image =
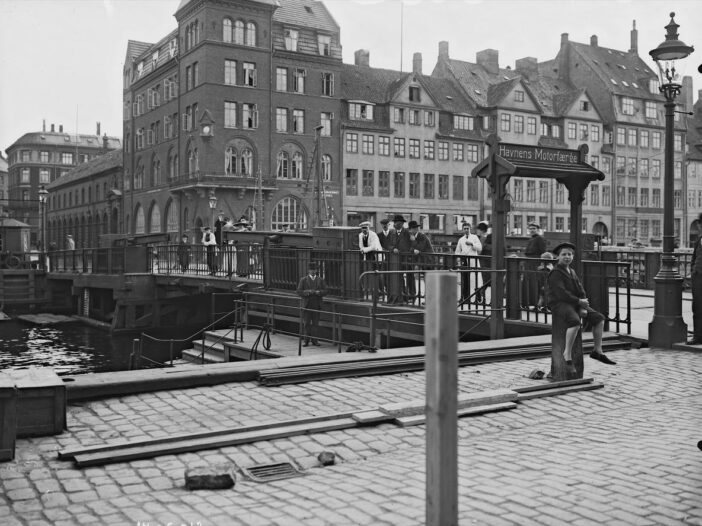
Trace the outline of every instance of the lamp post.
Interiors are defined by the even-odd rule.
[[[211,210],[211,226],[214,230],[214,220],[215,210],[217,206],[217,202],[218,200],[215,194],[215,193],[214,189],[211,189],[209,195],[208,201],[209,207]]]
[[[38,191],[38,197],[40,204],[40,222],[41,242],[39,246],[42,253],[46,252],[46,204],[48,193],[43,184]]]
[[[677,62],[691,54],[695,49],[678,40],[677,25],[674,20],[675,13],[670,13],[671,21],[666,27],[666,39],[655,49],[649,52],[659,69],[660,81],[660,91],[665,98],[665,142],[664,187],[663,247],[660,270],[654,279],[655,284],[654,316],[649,326],[649,346],[661,348],[671,348],[673,343],[685,342],[688,328],[682,317],[682,289],[683,279],[678,270],[678,262],[674,252],[674,202],[673,198],[674,184],[674,129],[675,99],[680,93],[682,86],[679,82],[681,76]]]

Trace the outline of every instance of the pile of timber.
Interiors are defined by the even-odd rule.
[[[384,358],[379,355],[376,359],[359,361],[341,362],[307,366],[294,366],[275,369],[262,370],[258,376],[258,381],[261,385],[274,386],[337,378],[392,374],[424,370],[425,364],[425,356],[412,356],[401,358]],[[551,356],[551,344],[548,345],[536,345],[519,348],[496,349],[485,351],[466,350],[458,352],[458,367],[501,361],[541,358]],[[607,351],[631,348],[631,341],[612,339],[603,342],[603,350]],[[583,353],[590,353],[593,348],[592,342],[583,342]]]
[[[169,455],[234,446],[262,441],[384,423],[392,423],[403,427],[425,424],[426,399],[420,399],[395,403],[353,412],[329,414],[293,420],[277,421],[241,427],[137,441],[126,441],[78,449],[63,450],[58,453],[58,459],[74,461],[76,467],[86,467],[153,458],[164,455]],[[460,394],[457,399],[457,417],[475,416],[492,412],[515,409],[520,401],[535,398],[603,388],[604,384],[593,382],[592,378],[544,383],[513,389],[502,389]]]

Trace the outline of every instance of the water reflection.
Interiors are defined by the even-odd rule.
[[[132,346],[132,336],[113,336],[104,331],[77,323],[72,323],[49,326],[36,326],[15,320],[0,322],[0,370],[26,368],[31,366],[50,367],[61,375],[122,370],[128,369],[129,357]]]

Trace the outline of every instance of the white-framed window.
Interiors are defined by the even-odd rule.
[[[253,174],[253,151],[249,148],[245,148],[241,154],[240,163],[240,173],[242,176],[251,177]]]
[[[424,158],[429,160],[433,160],[435,156],[435,144],[434,140],[425,140],[424,143]]]
[[[466,161],[471,162],[478,163],[478,144],[466,144]]]
[[[242,106],[242,128],[247,129],[254,129],[258,128],[258,110],[256,104],[244,103]]]
[[[29,184],[30,182],[30,169],[28,168],[22,168],[20,172],[20,183],[23,184]]]
[[[225,152],[225,175],[235,175],[237,167],[237,152],[235,148],[231,146],[228,146]]]
[[[296,68],[293,72],[293,92],[298,93],[305,93],[305,84],[306,70],[302,68]]]
[[[303,160],[301,152],[294,152],[292,156],[291,171],[291,177],[297,179],[302,179],[303,175]]]
[[[420,159],[420,139],[409,139],[409,159]]]
[[[304,110],[298,109],[293,109],[293,118],[292,125],[293,127],[292,132],[296,134],[303,134],[305,127],[305,114]]]
[[[372,155],[374,154],[375,136],[368,134],[364,134],[362,137],[362,154]]]
[[[435,111],[425,110],[424,113],[424,125],[430,127],[434,127],[435,125]]]
[[[570,122],[568,124],[568,136],[567,134],[568,139],[577,139],[577,127],[576,123]]]
[[[409,124],[412,125],[416,126],[421,125],[421,123],[420,110],[410,109],[409,111],[408,109],[409,117]]]
[[[236,85],[236,79],[237,77],[236,72],[237,62],[234,60],[225,59],[224,64],[224,81],[226,85]]]
[[[233,40],[235,44],[244,45],[244,23],[240,20],[236,20],[234,24]]]
[[[404,113],[404,108],[397,107],[393,107],[393,122],[398,123],[403,123],[405,122]]]
[[[319,55],[326,56],[331,56],[331,37],[328,35],[323,35],[319,34],[318,37],[318,47]]]
[[[322,127],[320,134],[322,136],[331,136],[332,132],[332,127],[333,113],[329,112],[320,112],[320,124]]]
[[[403,138],[399,138],[395,137],[393,142],[394,146],[394,156],[397,157],[405,157],[405,139]]]
[[[452,146],[452,157],[454,161],[463,161],[464,159],[464,151],[463,144],[461,143],[453,143]]]
[[[386,136],[378,136],[378,154],[382,156],[390,156],[390,137]]]
[[[288,108],[276,108],[276,132],[287,132],[288,128]]]
[[[284,67],[276,67],[276,90],[281,91],[287,91],[288,85],[288,69]]]
[[[332,160],[330,155],[324,154],[321,159],[321,166],[323,178],[324,181],[331,181],[332,171]]]
[[[627,131],[627,144],[630,146],[636,146],[637,144],[638,133],[636,128],[629,128]]]
[[[326,96],[334,96],[334,77],[333,73],[326,72],[321,73],[322,87],[322,94]]]
[[[48,184],[50,181],[50,173],[48,169],[43,168],[39,170],[39,184]]]
[[[449,160],[449,153],[448,142],[444,141],[439,141],[438,144],[438,160],[442,161],[446,161]]]
[[[661,132],[657,131],[653,131],[652,134],[652,147],[656,149],[660,149],[661,147]]]
[[[641,148],[648,148],[649,146],[649,131],[647,130],[640,130],[639,135],[639,144]]]
[[[507,132],[511,131],[511,114],[507,113],[502,113],[500,117],[500,130],[503,131]]]
[[[619,145],[626,145],[626,129],[622,127],[618,127],[616,133],[616,144]]]
[[[600,140],[600,129],[599,125],[594,125],[593,123],[590,128],[591,132],[590,139],[594,142],[599,142]]]
[[[517,133],[524,133],[524,116],[520,115],[515,115],[514,120],[514,132]]]
[[[301,201],[291,196],[282,199],[278,202],[273,210],[271,221],[271,226],[273,230],[281,230],[284,225],[289,225],[294,230],[307,230],[308,226],[308,215]]]
[[[682,145],[683,145],[682,136],[681,134],[675,132],[674,137],[674,151],[681,152],[683,148]]]
[[[633,115],[634,113],[634,103],[633,99],[627,97],[623,97],[622,100],[622,113],[625,115]]]
[[[256,25],[252,22],[246,23],[245,41],[245,45],[252,47],[256,47]]]
[[[349,103],[349,118],[353,120],[373,120],[373,105],[365,103]]]
[[[257,86],[257,75],[256,64],[248,62],[243,62],[244,76],[244,85],[253,87]]]
[[[358,134],[353,132],[346,132],[346,152],[351,153],[358,153]]]
[[[225,17],[222,22],[223,32],[222,38],[223,42],[228,43],[232,43],[232,31],[233,25],[231,19]]]
[[[62,164],[66,164],[70,165],[74,164],[74,154],[71,152],[62,152],[61,156],[61,160]]]
[[[514,93],[514,101],[519,102],[524,102],[524,91],[520,90],[515,90]]]
[[[655,101],[646,101],[645,104],[645,117],[653,119],[657,118],[657,105]]]
[[[298,48],[298,38],[299,34],[298,30],[292,29],[285,29],[284,33],[285,43],[285,50],[297,52]]]
[[[474,130],[474,118],[470,116],[464,115],[453,115],[453,125],[454,129],[465,130]]]
[[[534,135],[536,134],[536,118],[534,117],[528,117],[527,120],[527,134]]]
[[[588,125],[586,124],[580,124],[579,129],[579,139],[582,140],[587,140],[589,135],[588,130]]]

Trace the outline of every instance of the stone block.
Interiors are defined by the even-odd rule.
[[[200,466],[192,467],[185,470],[185,485],[187,490],[212,489],[228,489],[233,487],[236,482],[236,476],[234,472],[234,465],[226,463],[216,465]]]

